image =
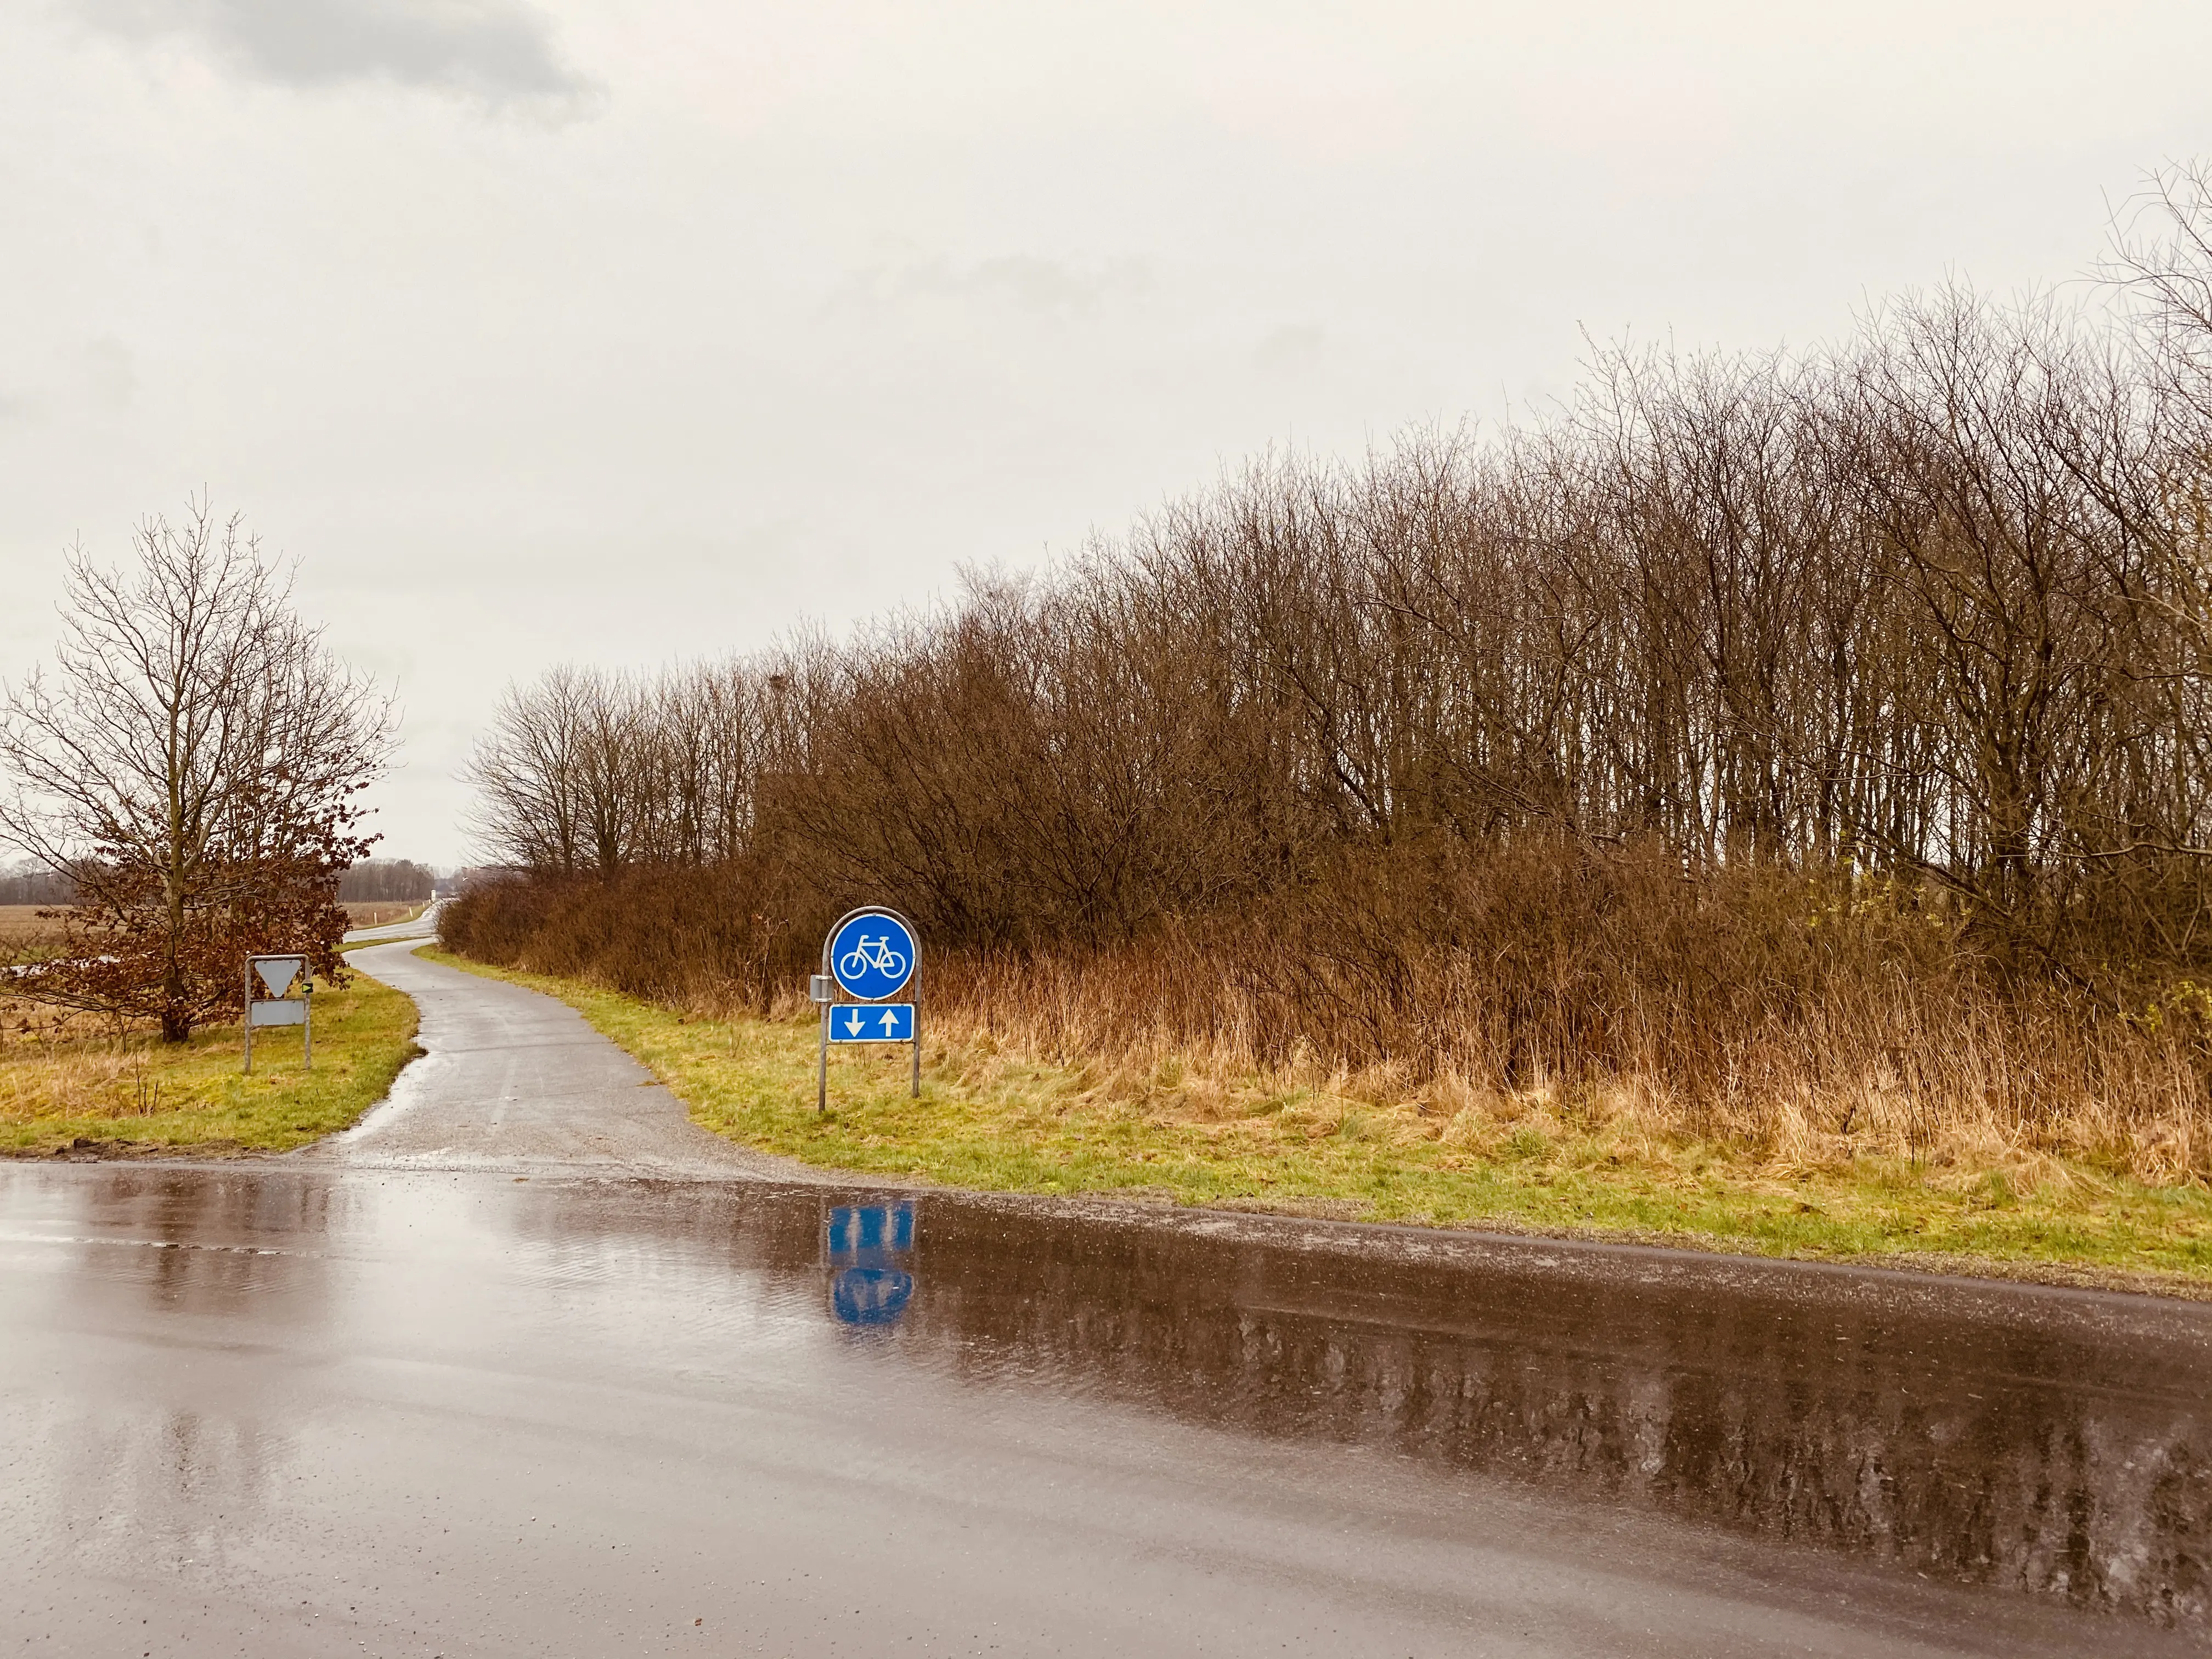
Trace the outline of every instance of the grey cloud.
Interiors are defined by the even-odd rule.
[[[201,47],[234,69],[264,80],[303,88],[377,79],[478,98],[492,105],[530,107],[559,118],[593,113],[604,92],[568,63],[558,48],[550,19],[524,0],[64,0],[70,12],[100,32],[137,42],[181,40]]]

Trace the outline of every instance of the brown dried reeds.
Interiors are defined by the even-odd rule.
[[[1819,878],[1763,866],[1690,876],[1657,848],[1596,853],[1532,840],[1506,849],[1399,849],[1232,916],[1173,921],[1123,944],[944,950],[927,957],[923,989],[932,1035],[949,1044],[1080,1069],[1094,1089],[1182,1118],[1234,1117],[1301,1095],[1390,1110],[1392,1121],[1479,1148],[1515,1133],[1605,1133],[1712,1146],[1782,1170],[1873,1158],[1942,1168],[2022,1170],[2045,1179],[2066,1159],[2161,1183],[2212,1176],[2204,1022],[2188,996],[2118,1010],[2075,988],[2003,975],[1980,959],[1940,898],[1838,870]],[[763,921],[752,879],[734,872],[657,870],[610,881],[508,882],[448,908],[448,943],[498,964],[586,979],[705,1014],[806,1018],[801,991],[816,932]]]

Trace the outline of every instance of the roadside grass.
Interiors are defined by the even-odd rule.
[[[2148,1186],[2123,1174],[2043,1158],[2025,1164],[1922,1164],[1860,1156],[1844,1164],[1802,1164],[1692,1139],[1671,1139],[1556,1102],[1530,1103],[1510,1122],[1478,1108],[1446,1113],[1419,1101],[1381,1106],[1324,1089],[1188,1076],[1170,1061],[1140,1077],[1097,1066],[1048,1064],[1003,1051],[984,1033],[955,1032],[926,1041],[921,1099],[909,1099],[906,1048],[832,1050],[830,1111],[814,1111],[817,1032],[813,1023],[702,1018],[574,981],[496,969],[431,948],[428,958],[547,993],[568,1004],[672,1088],[702,1127],[757,1149],[820,1165],[907,1181],[1036,1194],[1109,1193],[1166,1202],[1445,1226],[1480,1226],[1819,1259],[1872,1261],[2096,1283],[2146,1274],[2185,1292],[2212,1288],[2212,1194],[2202,1184]]]
[[[163,1045],[154,1033],[88,1030],[82,1018],[40,1036],[11,1036],[0,1047],[0,1155],[39,1156],[76,1149],[121,1156],[166,1152],[286,1151],[348,1127],[386,1094],[400,1070],[416,1054],[416,1010],[409,997],[358,974],[343,991],[319,988],[314,998],[314,1069],[304,1073],[297,1030],[274,1030],[257,1036],[254,1076],[241,1075],[241,1028],[203,1028],[184,1045]]]

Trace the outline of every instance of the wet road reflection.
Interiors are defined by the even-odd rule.
[[[852,1326],[888,1326],[898,1323],[911,1300],[915,1279],[906,1269],[914,1249],[915,1205],[908,1201],[895,1204],[830,1206],[826,1222],[826,1252],[830,1265],[836,1272],[831,1284],[830,1304],[837,1320]]]
[[[2212,1650],[2212,1310],[2124,1298],[1364,1230],[1324,1230],[1194,1212],[766,1186],[319,1170],[263,1164],[213,1170],[120,1165],[0,1169],[0,1548],[23,1569],[0,1603],[0,1638],[57,1650],[181,1653],[753,1651],[1501,1653],[2142,1653]]]

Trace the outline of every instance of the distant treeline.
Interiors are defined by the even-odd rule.
[[[0,874],[0,905],[66,905],[75,897],[75,884],[68,877],[27,867]]]
[[[416,902],[428,901],[433,896],[434,873],[430,867],[404,860],[370,859],[352,864],[340,877],[337,896],[342,902]]]
[[[339,878],[337,896],[341,902],[427,902],[432,896],[434,875],[431,867],[403,860],[372,860],[352,864]],[[68,904],[75,898],[76,884],[67,876],[26,869],[0,875],[0,904]]]
[[[1308,1042],[1350,1060],[1471,1070],[1501,1084],[1631,1066],[1687,1066],[1693,1091],[1729,1074],[1729,1029],[1778,1033],[1849,974],[1944,981],[1939,1043],[1966,995],[2060,999],[2082,1018],[2190,1018],[2187,985],[2212,968],[2212,586],[2206,543],[2212,470],[2212,216],[2188,179],[2168,180],[2166,240],[2132,251],[2140,304],[2108,327],[2045,303],[2006,307],[1956,291],[1889,309],[1837,349],[1746,358],[1607,353],[1560,419],[1490,441],[1421,434],[1352,466],[1276,456],[1039,578],[978,576],[944,610],[884,620],[848,646],[808,638],[757,656],[639,677],[564,667],[509,694],[475,757],[479,835],[499,860],[555,884],[696,869],[728,915],[703,953],[733,979],[799,969],[822,921],[850,902],[892,902],[975,962],[1193,949],[1142,1017],[1181,1030],[1231,993],[1275,1028],[1243,1041],[1263,1060]],[[560,907],[494,891],[455,920],[510,957],[557,933]],[[649,951],[623,951],[600,916],[598,955],[649,979]],[[2196,1061],[2156,1092],[2201,1119]],[[520,930],[491,938],[501,902]]]

